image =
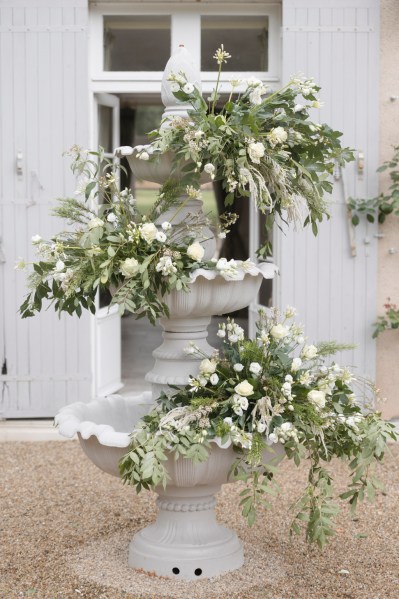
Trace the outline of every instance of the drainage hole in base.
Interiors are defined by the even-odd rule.
[[[194,573],[196,576],[200,576],[202,573],[202,569],[200,568],[196,568],[198,569],[195,569]]]
[[[177,575],[181,572],[180,571],[178,567],[174,567],[172,570],[172,572],[176,575]]]

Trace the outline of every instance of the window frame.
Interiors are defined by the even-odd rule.
[[[226,83],[232,78],[257,77],[274,88],[278,86],[281,78],[281,3],[253,3],[216,2],[212,4],[205,4],[189,2],[172,2],[167,4],[156,2],[118,4],[102,3],[90,8],[90,51],[89,56],[90,64],[91,86],[93,92],[125,93],[123,92],[159,94],[163,71],[105,71],[103,67],[103,16],[141,16],[153,14],[171,16],[171,48],[176,48],[182,42],[193,56],[196,65],[200,70],[201,62],[201,16],[267,16],[269,20],[269,47],[267,71],[223,71],[221,82]],[[203,93],[210,93],[216,81],[217,72],[201,71]],[[165,63],[169,57],[165,57]]]

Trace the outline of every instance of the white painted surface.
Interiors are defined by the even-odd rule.
[[[0,368],[7,360],[7,374],[0,375],[0,416],[11,418],[52,416],[68,401],[89,400],[91,379],[89,320],[85,314],[81,319],[63,316],[60,320],[50,310],[34,318],[22,321],[16,312],[26,293],[25,275],[13,270],[17,256],[34,259],[30,238],[38,232],[47,239],[61,229],[61,223],[48,214],[55,198],[73,193],[76,186],[67,160],[62,159],[62,153],[75,143],[88,147],[87,48],[87,0],[66,0],[47,3],[27,0],[23,2],[2,3],[0,7],[0,76],[1,100],[0,123],[0,234],[5,261],[0,264]],[[22,152],[22,174],[18,175],[16,169],[16,154]]]
[[[301,71],[308,76],[313,76],[322,88],[321,97],[326,106],[312,115],[315,121],[325,121],[334,128],[344,132],[343,143],[365,154],[365,175],[359,176],[355,162],[349,163],[344,172],[348,196],[371,197],[377,192],[378,140],[378,54],[379,4],[377,0],[352,0],[346,3],[308,0],[286,0],[283,4],[283,81],[287,81],[292,75]],[[375,344],[371,337],[371,325],[375,318],[377,251],[376,226],[361,224],[355,230],[357,256],[351,255],[342,179],[335,182],[331,203],[331,220],[322,224],[316,239],[310,231],[290,231],[278,237],[275,259],[282,274],[276,280],[278,305],[284,308],[287,304],[296,306],[310,340],[320,341],[330,339],[358,345],[355,350],[345,353],[342,359],[355,367],[357,373],[370,376],[375,375]]]

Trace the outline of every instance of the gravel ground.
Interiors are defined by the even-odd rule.
[[[219,497],[217,512],[220,521],[235,529],[245,544],[246,564],[239,570],[214,579],[189,583],[159,578],[127,568],[127,546],[134,533],[155,517],[154,494],[145,493],[137,497],[117,479],[104,474],[87,460],[77,442],[63,443],[52,442],[14,443],[0,444],[1,466],[0,493],[0,599],[27,597],[51,599],[123,599],[193,598],[270,599],[398,599],[399,592],[399,446],[392,446],[392,454],[379,469],[379,476],[386,485],[386,495],[380,495],[372,505],[364,503],[352,519],[344,509],[338,520],[338,534],[324,551],[308,547],[302,539],[290,540],[288,507],[297,496],[306,477],[306,467],[297,468],[287,461],[283,462],[278,482],[283,491],[272,511],[265,511],[253,529],[248,530],[237,509],[239,485],[225,485]],[[333,465],[338,488],[345,482],[345,469],[338,463]]]

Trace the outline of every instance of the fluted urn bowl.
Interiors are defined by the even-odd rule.
[[[129,547],[129,565],[163,576],[183,578],[187,580],[206,578],[239,568],[244,564],[244,557],[242,544],[235,533],[217,522],[214,509],[216,502],[215,496],[222,484],[228,482],[229,472],[237,456],[230,442],[223,446],[216,440],[212,444],[207,461],[197,464],[186,458],[174,459],[174,455],[170,455],[165,463],[170,479],[166,488],[157,487],[159,513],[156,521],[134,535]],[[143,393],[134,397],[113,396],[96,400],[86,404],[79,402],[62,408],[55,419],[60,433],[70,438],[77,434],[84,452],[101,470],[113,475],[119,476],[119,461],[127,451],[130,439],[129,433],[133,430],[139,419],[151,409],[151,393]],[[278,444],[269,452],[265,453],[265,461],[271,463],[280,461],[285,453],[283,447]]]

